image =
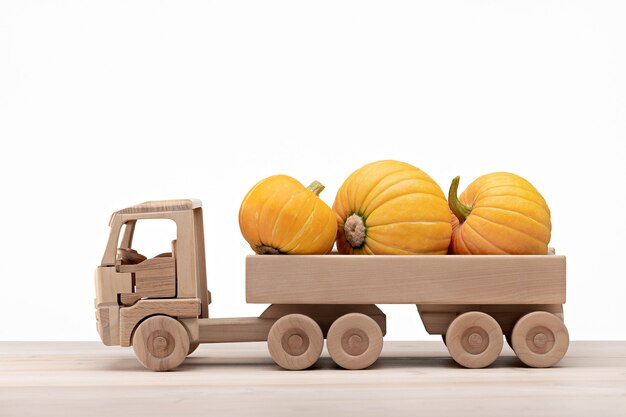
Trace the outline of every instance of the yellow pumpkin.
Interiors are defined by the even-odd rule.
[[[457,197],[459,177],[455,178],[451,185],[449,195],[449,205],[454,214],[453,225],[453,234],[449,253],[458,254],[546,254],[551,236],[551,226],[550,211],[542,195],[527,181],[521,177],[511,173],[498,172],[481,176],[469,185],[461,195]]]
[[[443,191],[426,173],[407,163],[389,160],[385,160],[368,164],[352,173],[339,189],[333,207],[337,217],[337,249],[341,254],[446,254],[450,241],[451,233],[450,212]]]
[[[333,246],[336,232],[336,223],[333,210],[318,197],[324,186],[316,181],[307,188],[295,179],[285,175],[275,175],[258,182],[246,195],[241,205],[239,213],[239,223],[242,234],[253,250],[259,254],[324,254],[330,252]]]

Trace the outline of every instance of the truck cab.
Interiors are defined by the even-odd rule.
[[[194,199],[151,201],[132,206],[113,213],[109,222],[110,234],[102,260],[95,273],[96,296],[95,301],[97,329],[102,341],[106,345],[130,346],[132,333],[137,323],[152,314],[164,314],[181,319],[187,319],[192,346],[194,329],[193,319],[208,317],[209,294],[206,287],[205,252],[201,201]],[[176,239],[171,242],[171,251],[148,259],[133,248],[133,237],[137,223],[149,219],[169,219],[176,224]]]

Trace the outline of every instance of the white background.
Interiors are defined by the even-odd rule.
[[[461,189],[480,174],[506,169],[526,177],[541,191],[552,209],[553,237],[551,245],[568,257],[568,296],[565,319],[573,339],[626,339],[626,317],[624,260],[626,152],[626,6],[621,1],[459,1],[437,2],[395,1],[48,1],[0,1],[0,215],[0,340],[95,340],[93,271],[101,259],[108,234],[107,222],[112,211],[146,200],[194,197],[204,200],[209,288],[214,295],[210,310],[214,317],[258,315],[266,306],[245,304],[244,257],[251,252],[239,232],[237,214],[242,197],[255,182],[274,173],[286,173],[307,184],[316,178],[327,186],[321,197],[330,205],[340,184],[354,169],[374,160],[392,158],[412,163],[429,173],[446,191],[453,176],[461,174]],[[388,339],[428,339],[413,305],[381,306],[388,316]],[[140,236],[148,256],[168,250],[170,237]]]

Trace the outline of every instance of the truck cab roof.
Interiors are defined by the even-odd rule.
[[[172,211],[181,211],[199,208],[203,205],[199,199],[176,199],[172,200],[164,200],[148,201],[119,210],[114,214],[125,214],[150,213]]]

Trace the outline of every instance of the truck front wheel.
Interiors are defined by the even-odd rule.
[[[135,329],[132,341],[134,352],[139,362],[146,368],[156,371],[165,371],[173,369],[180,365],[184,360],[189,352],[190,344],[188,333],[182,324],[173,318],[166,316],[154,316],[146,319]]]
[[[319,358],[321,354],[323,346],[323,335],[319,325],[314,320],[307,316],[300,314],[289,314],[282,317],[275,322],[271,328],[268,335],[268,346],[269,352],[273,360],[280,366],[285,369],[292,370],[300,370],[305,369],[313,365]]]

